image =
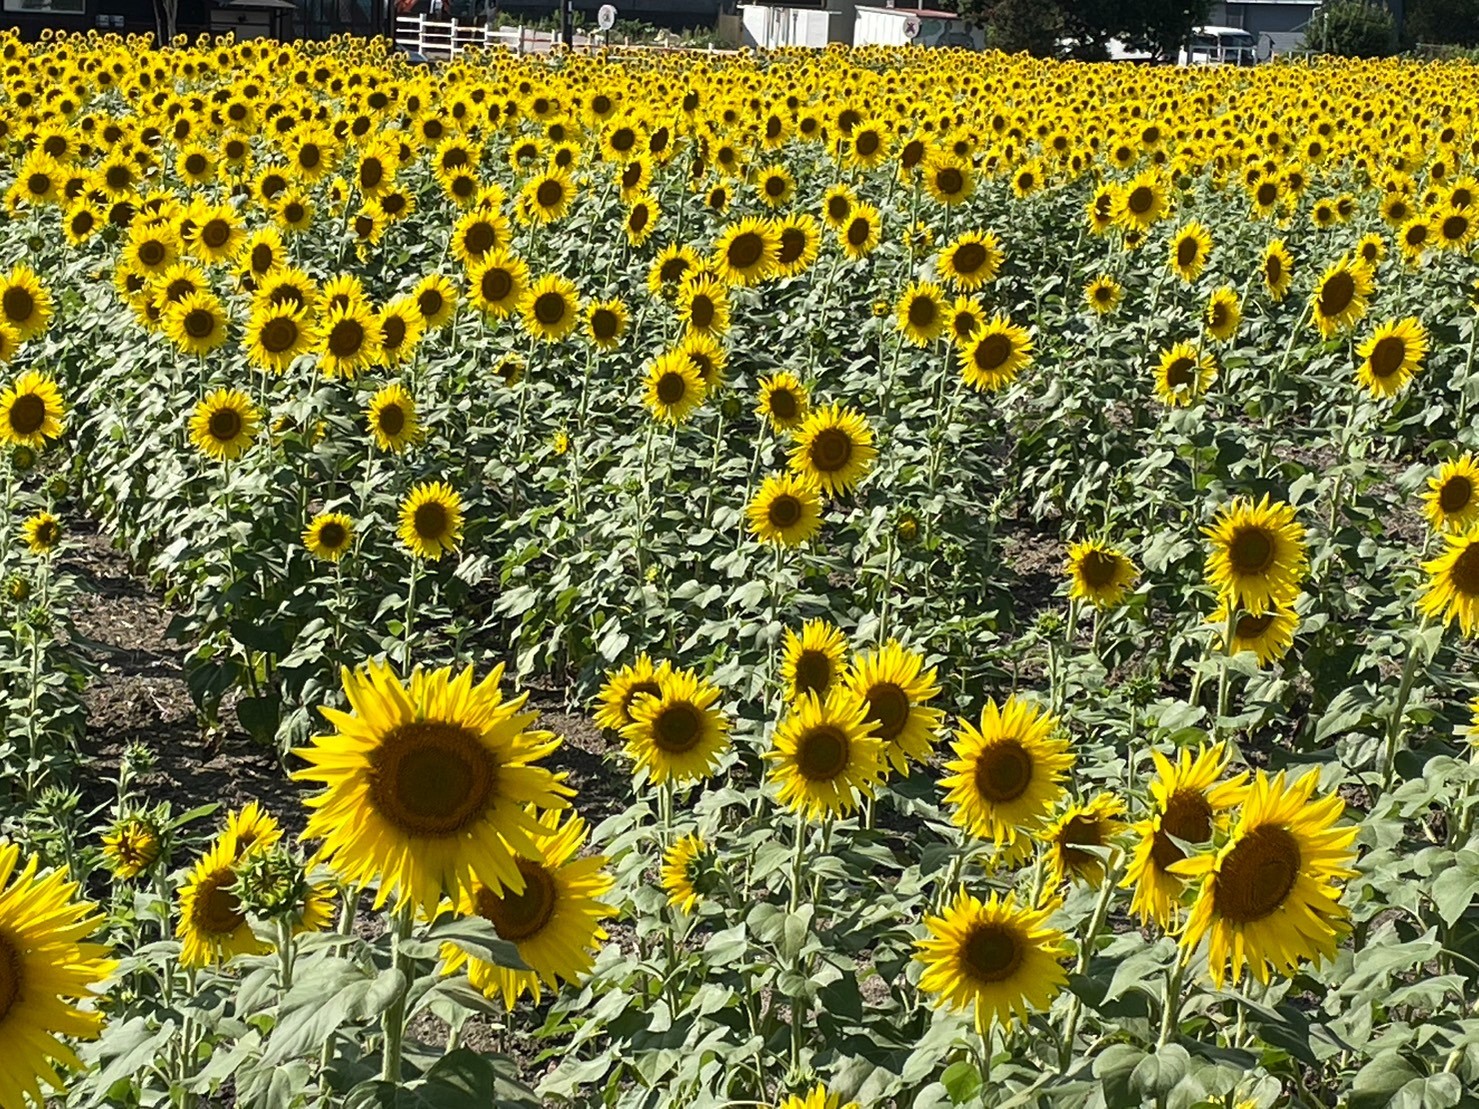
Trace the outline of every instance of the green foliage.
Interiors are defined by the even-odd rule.
[[[1312,17],[1305,33],[1304,48],[1315,52],[1344,57],[1379,57],[1391,54],[1396,50],[1396,25],[1390,10],[1378,0],[1336,0],[1326,4]]]

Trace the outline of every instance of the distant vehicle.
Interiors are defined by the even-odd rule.
[[[1178,64],[1183,66],[1214,65],[1252,65],[1257,63],[1257,40],[1254,35],[1240,28],[1216,26],[1194,27],[1191,38],[1178,54]]]

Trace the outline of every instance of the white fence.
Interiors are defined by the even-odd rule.
[[[429,20],[424,15],[396,17],[394,41],[402,49],[418,53],[429,59],[448,60],[470,49],[504,46],[520,54],[549,52],[559,40],[557,33],[520,26],[496,28],[489,24]],[[620,42],[601,34],[591,35],[578,32],[573,35],[573,47],[577,50],[593,50],[608,46],[614,51],[625,52],[682,50],[682,46],[633,45],[623,36]],[[711,54],[734,52],[709,46],[705,52]]]

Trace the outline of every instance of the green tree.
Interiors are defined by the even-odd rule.
[[[1411,44],[1424,43],[1471,47],[1479,46],[1479,0],[1409,0],[1404,20],[1403,39]]]
[[[1010,53],[1025,51],[1037,56],[1048,56],[1054,53],[1063,27],[1062,13],[1055,0],[997,0],[986,9],[984,22],[987,44],[992,47]]]
[[[1390,55],[1396,50],[1396,28],[1391,12],[1384,6],[1368,0],[1334,0],[1324,5],[1312,18],[1305,34],[1305,47],[1318,52],[1345,57],[1373,57]]]
[[[1040,56],[1057,52],[1059,41],[1070,40],[1075,57],[1103,58],[1108,40],[1118,38],[1135,48],[1148,49],[1171,55],[1186,41],[1193,27],[1206,21],[1210,0],[958,0],[961,13],[986,28],[988,45],[1010,52],[1027,51]]]

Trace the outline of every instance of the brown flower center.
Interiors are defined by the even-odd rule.
[[[331,329],[328,342],[329,351],[336,357],[347,358],[356,355],[363,348],[365,337],[364,327],[355,319],[340,319]]]
[[[804,517],[804,507],[798,498],[790,494],[780,494],[772,499],[767,508],[767,518],[772,527],[782,531],[796,526]]]
[[[683,701],[676,701],[662,707],[652,722],[651,727],[653,741],[663,751],[673,754],[682,754],[696,747],[704,735],[703,716],[695,706]]]
[[[1213,903],[1216,914],[1236,924],[1246,924],[1263,919],[1279,909],[1295,886],[1302,861],[1299,843],[1287,829],[1276,825],[1260,825],[1246,834],[1222,861],[1213,881]]]
[[[1457,473],[1444,482],[1439,492],[1438,501],[1441,511],[1448,514],[1460,512],[1469,506],[1473,493],[1473,482],[1467,477]]]
[[[988,802],[999,804],[1015,800],[1026,791],[1033,777],[1033,762],[1031,756],[1016,739],[1010,739],[991,745],[978,756],[974,776],[976,791]]]
[[[1003,925],[994,923],[981,923],[973,927],[961,950],[961,967],[969,977],[982,985],[1008,980],[1020,967],[1023,957],[1022,946],[1016,933]]]
[[[829,427],[819,432],[812,442],[809,453],[811,462],[817,470],[830,473],[841,470],[848,465],[853,453],[853,443],[849,435],[841,428]]]
[[[36,308],[35,299],[29,291],[19,286],[12,286],[5,290],[0,302],[6,317],[12,322],[23,325],[32,318]]]
[[[1233,571],[1240,575],[1262,574],[1270,568],[1274,560],[1276,549],[1274,538],[1264,528],[1257,526],[1248,526],[1237,529],[1227,549]]]
[[[1010,337],[998,332],[994,332],[981,338],[972,351],[972,359],[976,367],[983,372],[991,372],[1000,369],[1010,358],[1013,349]]]
[[[1457,556],[1450,571],[1450,579],[1455,589],[1467,598],[1479,597],[1479,543],[1472,543]]]
[[[45,401],[41,396],[33,393],[25,393],[18,396],[11,405],[8,417],[13,432],[20,436],[29,436],[38,432],[45,424],[47,413]]]
[[[1162,872],[1168,871],[1171,865],[1185,858],[1184,851],[1174,843],[1172,837],[1188,843],[1204,843],[1211,837],[1213,810],[1200,790],[1183,788],[1175,791],[1168,800],[1158,829],[1154,835],[1151,848],[1152,863]]]
[[[539,863],[520,858],[517,862],[525,886],[521,894],[506,890],[499,894],[486,887],[479,888],[477,903],[479,914],[492,923],[500,938],[516,943],[536,937],[547,927],[554,913],[558,897],[557,887],[549,872]]]
[[[823,724],[808,731],[801,738],[795,754],[797,770],[805,778],[811,781],[829,781],[839,776],[848,766],[850,747],[847,735],[835,726]]]
[[[535,317],[539,322],[547,327],[552,327],[559,324],[565,317],[567,310],[567,305],[564,295],[557,291],[542,293],[535,299],[532,310]]]
[[[478,819],[495,799],[498,782],[498,765],[475,733],[451,722],[420,721],[399,725],[385,735],[371,757],[369,780],[369,801],[381,817],[409,836],[442,838],[456,836]]]
[[[208,422],[208,432],[212,439],[222,443],[231,443],[244,431],[244,421],[241,413],[236,408],[222,407],[211,413]]]
[[[447,507],[438,501],[428,501],[418,506],[413,515],[413,528],[418,537],[424,540],[434,541],[442,539],[450,529],[450,519]]]
[[[1376,377],[1384,379],[1398,372],[1406,360],[1406,346],[1404,340],[1396,336],[1385,336],[1375,344],[1369,357],[1371,371]]]
[[[1351,274],[1343,269],[1334,274],[1321,286],[1317,300],[1317,307],[1321,315],[1328,318],[1338,316],[1349,308],[1354,300],[1356,292],[1356,283]]]
[[[876,737],[885,742],[893,741],[902,733],[908,721],[910,713],[910,699],[901,687],[891,682],[880,682],[866,690],[865,699],[868,706],[868,718],[877,723]]]

